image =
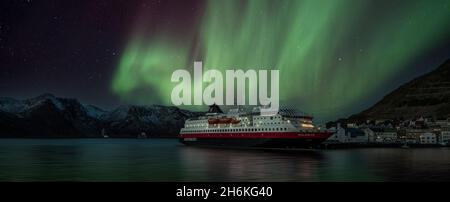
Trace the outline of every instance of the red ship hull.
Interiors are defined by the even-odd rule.
[[[237,147],[266,148],[278,148],[282,149],[287,148],[314,148],[330,137],[333,134],[329,132],[267,132],[263,133],[259,132],[260,133],[202,133],[182,134],[179,136],[180,142],[186,145],[208,146],[219,147],[228,147],[232,148]]]

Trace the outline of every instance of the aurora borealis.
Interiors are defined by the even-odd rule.
[[[121,104],[154,104],[171,105],[170,96],[175,83],[171,83],[170,78],[174,70],[184,68],[192,72],[194,61],[203,61],[204,70],[217,69],[223,72],[228,69],[280,69],[280,101],[282,105],[290,105],[326,121],[347,116],[365,109],[378,101],[385,95],[407,81],[432,70],[450,56],[450,0],[281,0],[187,0],[183,1],[167,0],[93,1],[62,1],[19,0],[2,2],[0,8],[0,55],[2,67],[0,73],[0,91],[1,95],[20,98],[29,97],[48,92],[67,97],[75,97],[84,102],[107,108],[111,108]],[[206,108],[184,108],[198,110]]]
[[[362,102],[385,86],[390,80],[401,74],[412,62],[438,45],[449,40],[450,32],[450,0],[426,1],[391,1],[387,2],[350,0],[328,1],[323,0],[279,1],[253,0],[255,1],[207,1],[202,14],[195,21],[196,29],[186,33],[182,40],[163,29],[159,36],[150,35],[137,31],[131,38],[122,56],[112,83],[112,90],[123,98],[129,100],[144,99],[150,103],[170,104],[170,92],[174,85],[170,81],[170,76],[173,71],[180,68],[192,69],[194,60],[202,60],[206,69],[214,69],[225,70],[231,68],[280,69],[280,98],[282,103],[289,105],[296,105],[303,110],[326,119],[348,114],[356,106],[364,106]],[[147,96],[136,98],[132,91],[143,88],[151,89]],[[144,22],[137,27],[147,26]]]

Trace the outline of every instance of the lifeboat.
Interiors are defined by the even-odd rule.
[[[236,124],[240,123],[240,120],[235,119],[233,118],[231,122],[232,124]]]
[[[214,118],[210,118],[209,120],[208,118],[208,123],[211,124],[218,124],[219,123],[219,119]]]
[[[232,119],[233,118],[220,118],[219,121],[220,124],[227,124],[231,123]]]

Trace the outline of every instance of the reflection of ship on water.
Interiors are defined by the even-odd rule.
[[[184,147],[180,147],[179,155],[184,177],[188,178],[194,176],[208,176],[199,180],[209,180],[211,177],[219,181],[312,181],[317,180],[319,172],[326,172],[326,170],[321,169],[320,165],[322,161],[327,161],[326,157],[321,150],[255,150],[250,149],[242,150],[214,148]]]
[[[182,143],[188,145],[231,147],[245,147],[268,148],[310,148],[318,145],[333,134],[328,131],[319,129],[313,125],[312,121],[313,117],[289,108],[281,108],[277,114],[270,116],[261,114],[260,108],[256,107],[250,112],[245,112],[239,109],[233,109],[227,113],[223,113],[221,109],[216,105],[212,105],[207,113],[203,116],[186,120],[184,127],[180,132],[179,138]]]

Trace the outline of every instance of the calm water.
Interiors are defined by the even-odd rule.
[[[407,181],[411,180],[420,181],[450,180],[450,148],[416,149],[362,149],[303,151],[290,152],[282,151],[236,150],[195,148],[179,145],[176,140],[160,139],[70,139],[66,140],[14,139],[0,139],[0,181],[162,181]]]

